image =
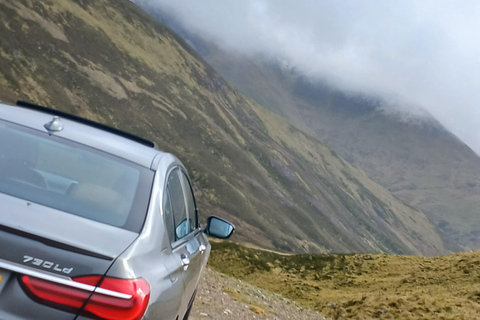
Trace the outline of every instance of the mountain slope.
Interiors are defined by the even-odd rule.
[[[334,252],[368,251],[435,255],[446,251],[436,229],[423,213],[406,206],[356,168],[352,167],[319,141],[299,131],[280,118],[235,91],[189,46],[179,37],[128,1],[103,0],[94,2],[81,0],[8,1],[0,0],[0,97],[3,101],[27,100],[73,113],[117,127],[156,141],[161,149],[174,153],[186,164],[192,176],[202,218],[215,213],[231,220],[237,225],[237,240],[286,251]]]
[[[363,170],[374,180],[388,189],[397,197],[409,205],[426,213],[429,218],[439,229],[450,250],[459,251],[480,248],[480,216],[477,211],[480,206],[480,158],[467,146],[431,117],[427,115],[417,118],[402,112],[398,112],[378,99],[343,93],[318,82],[312,82],[290,69],[281,67],[279,63],[265,61],[262,57],[237,54],[224,51],[200,37],[187,32],[173,18],[162,16],[161,11],[158,17],[171,25],[201,52],[203,57],[231,84],[263,106],[282,116],[295,127],[322,140],[347,161]]]

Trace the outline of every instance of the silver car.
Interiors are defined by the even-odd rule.
[[[41,319],[159,319],[166,320],[187,319],[194,299],[199,278],[206,264],[210,251],[210,246],[205,234],[220,238],[228,238],[235,229],[231,223],[216,217],[209,217],[205,230],[200,227],[191,183],[183,164],[173,155],[159,151],[152,142],[72,115],[26,103],[15,106],[0,104],[0,320]]]

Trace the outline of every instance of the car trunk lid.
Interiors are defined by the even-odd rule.
[[[0,230],[10,234],[25,238],[34,241],[30,244],[11,243],[11,250],[7,245],[0,252],[0,259],[5,259],[22,264],[24,255],[34,256],[43,251],[49,257],[48,251],[62,250],[63,253],[76,254],[80,260],[76,264],[83,264],[82,259],[89,257],[99,260],[108,261],[107,266],[137,238],[137,233],[67,213],[14,197],[0,193],[0,202],[2,206],[0,218]],[[68,275],[88,274],[92,273],[103,274],[107,271],[103,268],[99,269],[78,267],[79,269],[71,271]],[[56,270],[52,270],[56,273],[66,273]],[[70,263],[75,263],[76,259],[72,259]]]

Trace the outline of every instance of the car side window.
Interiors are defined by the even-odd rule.
[[[198,227],[198,219],[197,210],[192,187],[185,173],[183,171],[181,175],[183,184],[186,199],[188,216],[189,220],[190,231],[192,231]]]
[[[190,231],[190,221],[188,220],[186,204],[185,197],[183,191],[178,168],[175,168],[170,174],[168,178],[167,186],[167,190],[170,196],[170,199],[173,211],[175,236],[176,240],[180,239],[186,236]]]
[[[170,243],[173,243],[175,240],[175,228],[173,212],[172,205],[170,197],[168,190],[165,190],[164,198],[165,200],[164,210],[165,220],[166,227]]]

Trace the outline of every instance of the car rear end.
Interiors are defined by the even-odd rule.
[[[148,305],[150,288],[145,278],[132,276],[125,279],[105,276],[108,271],[122,253],[138,238],[147,214],[154,173],[149,166],[158,152],[134,142],[100,130],[71,121],[64,121],[60,131],[52,132],[45,129],[43,125],[54,119],[51,115],[11,106],[0,105],[0,320],[41,319],[140,319]]]
[[[0,257],[0,319],[73,319],[76,314],[95,315],[103,318],[107,315],[124,314],[114,319],[138,319],[131,314],[140,314],[148,302],[149,286],[142,280],[125,280],[102,278],[105,273],[122,249],[135,239],[135,234],[113,230],[107,238],[104,230],[99,234],[91,230],[90,226],[81,224],[77,222],[77,230],[70,233],[70,239],[89,229],[88,235],[98,243],[117,243],[101,253],[87,250],[79,246],[69,247],[62,241],[37,236],[36,234],[20,232],[16,229],[2,227],[0,234],[0,242],[2,246]]]

